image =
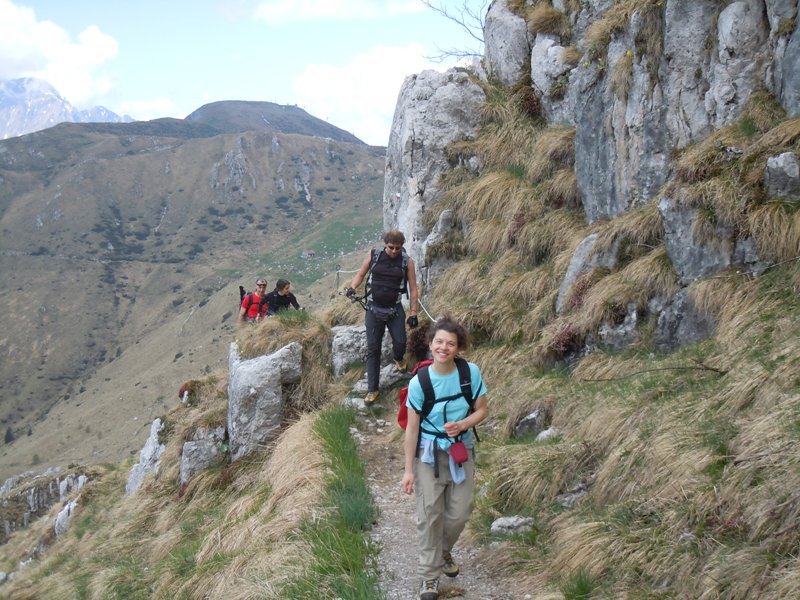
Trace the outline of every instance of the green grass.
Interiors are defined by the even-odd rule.
[[[274,251],[260,256],[259,261],[263,266],[263,270],[271,274],[271,279],[286,278],[295,286],[302,287],[316,282],[335,271],[337,263],[343,255],[357,248],[373,242],[377,245],[381,235],[382,223],[378,218],[379,212],[362,215],[347,215],[334,221],[330,221],[313,231],[301,234],[288,241],[278,252]],[[315,256],[308,258],[305,254],[305,250],[314,250]]]
[[[379,550],[371,541],[367,532],[376,518],[376,509],[368,488],[364,466],[359,457],[357,447],[350,433],[350,428],[355,420],[354,410],[341,407],[334,407],[321,412],[314,428],[322,440],[328,458],[331,475],[322,505],[330,508],[325,515],[305,522],[299,534],[311,549],[311,560],[302,573],[285,584],[280,592],[280,599],[304,599],[308,598],[352,600],[380,600],[385,597],[379,588],[376,559]]]
[[[565,600],[583,600],[588,599],[594,587],[592,579],[590,575],[585,569],[581,568],[563,580],[560,586],[560,590],[564,596]]]
[[[152,594],[151,583],[146,564],[134,557],[128,556],[124,557],[117,557],[117,562],[111,582],[110,597],[116,600],[145,600],[151,598]]]

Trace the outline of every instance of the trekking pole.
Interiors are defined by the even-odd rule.
[[[358,302],[365,311],[367,310],[366,302],[366,296],[346,296],[344,292],[340,291],[339,290],[338,294],[346,297],[353,303]]]

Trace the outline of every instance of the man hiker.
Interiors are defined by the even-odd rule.
[[[366,286],[367,305],[365,319],[367,342],[367,370],[368,392],[365,398],[365,406],[371,406],[378,399],[381,348],[384,332],[388,328],[391,339],[394,363],[397,369],[403,372],[407,371],[407,361],[404,356],[406,349],[406,324],[412,328],[418,325],[417,312],[418,294],[414,262],[406,253],[403,247],[405,240],[404,234],[396,229],[386,233],[383,239],[385,246],[382,250],[373,249],[369,252],[345,293],[349,297],[355,296],[355,289],[369,273]],[[407,320],[400,298],[405,293],[409,298],[409,316]]]
[[[266,293],[267,281],[263,278],[259,277],[256,281],[256,291],[248,293],[242,298],[241,307],[239,313],[239,322],[243,323],[248,322],[255,322],[263,319],[267,311]]]
[[[268,314],[274,314],[283,310],[288,310],[289,306],[293,306],[297,311],[301,309],[295,296],[290,290],[291,285],[289,281],[284,279],[279,279],[276,283],[275,289],[266,296]]]

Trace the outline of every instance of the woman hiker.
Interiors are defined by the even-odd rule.
[[[268,307],[267,314],[271,315],[284,310],[288,310],[289,306],[293,306],[297,310],[301,310],[295,295],[290,291],[291,285],[289,281],[284,279],[278,279],[274,290],[266,295],[266,299]]]
[[[473,507],[475,453],[471,429],[487,417],[488,411],[485,386],[478,366],[458,358],[458,353],[468,348],[468,337],[464,327],[447,316],[434,321],[427,334],[433,362],[429,367],[425,367],[409,382],[407,404],[409,409],[404,441],[405,466],[401,486],[404,493],[415,494],[418,541],[418,574],[422,581],[419,593],[420,600],[438,600],[438,580],[441,572],[450,577],[458,576],[459,569],[450,552],[466,524]],[[429,401],[425,402],[427,388]]]

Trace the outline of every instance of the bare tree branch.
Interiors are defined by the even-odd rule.
[[[490,0],[481,0],[476,3],[469,0],[461,0],[459,4],[454,7],[448,7],[446,1],[436,2],[429,0],[420,0],[424,5],[457,25],[482,47],[484,42],[483,35],[483,29],[485,21],[485,16]],[[465,58],[482,56],[482,49],[442,49],[437,46],[440,53],[428,59],[440,62],[447,58]]]

